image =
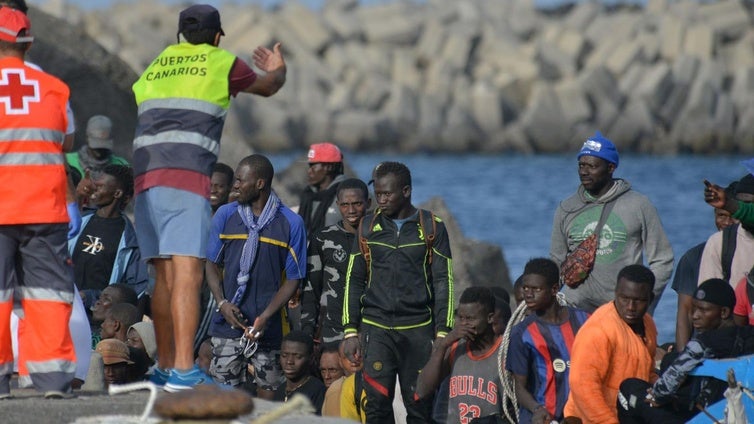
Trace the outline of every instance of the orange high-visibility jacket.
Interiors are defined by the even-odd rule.
[[[0,200],[0,225],[59,223],[69,222],[66,206],[66,178],[62,148],[67,124],[66,105],[69,95],[69,89],[65,83],[46,73],[28,66],[20,59],[12,57],[0,58]]]

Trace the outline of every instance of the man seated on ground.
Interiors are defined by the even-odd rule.
[[[695,334],[664,370],[658,380],[652,385],[640,379],[628,379],[621,384],[618,400],[618,415],[621,423],[658,423],[667,424],[684,423],[698,413],[697,405],[705,407],[722,399],[727,386],[726,382],[712,378],[702,377],[689,377],[689,373],[706,359],[730,358],[754,353],[754,327],[743,327],[735,326],[732,319],[732,311],[735,304],[735,295],[733,290],[724,279],[709,279],[701,284],[694,293],[693,300],[692,318]]]
[[[344,371],[340,363],[340,359],[338,351],[339,349],[339,343],[330,343],[323,346],[320,356],[319,365],[320,374],[325,385],[328,388],[337,380],[344,376]]]
[[[495,335],[492,327],[495,302],[492,292],[487,287],[469,287],[460,296],[455,326],[446,336],[435,342],[430,359],[418,375],[415,396],[420,399],[433,396],[435,391],[446,376],[450,376],[448,407],[448,422],[467,422],[475,418],[502,414],[501,392],[496,353],[503,338]]]
[[[568,378],[571,353],[574,337],[588,317],[587,313],[579,309],[560,305],[557,299],[560,283],[559,270],[556,263],[546,258],[536,258],[527,262],[524,269],[522,289],[526,304],[531,314],[513,328],[510,335],[510,343],[505,367],[514,377],[519,408],[519,423],[549,423],[554,420],[560,421],[564,418],[563,411],[569,392]]]
[[[126,344],[131,348],[143,350],[148,357],[150,362],[149,365],[150,367],[156,363],[157,358],[156,335],[155,335],[153,322],[149,321],[140,321],[130,326],[127,333]]]
[[[133,195],[134,189],[133,173],[130,167],[119,165],[106,165],[95,180],[95,190],[89,197],[91,204],[97,207],[96,211],[82,218],[82,230],[68,242],[69,252],[73,260],[75,281],[87,309],[91,308],[103,289],[109,285],[120,283],[129,285],[140,297],[147,288],[149,279],[145,262],[141,258],[134,227],[130,220],[123,212]]]
[[[111,338],[100,341],[95,348],[95,352],[100,354],[104,365],[103,376],[106,389],[111,384],[124,384],[128,382],[128,366],[134,364],[129,355],[130,352],[128,346],[123,342],[119,340]]]
[[[100,335],[102,340],[110,338],[115,338],[125,343],[128,337],[128,329],[134,324],[140,321],[141,317],[136,306],[126,303],[121,303],[113,305],[107,312],[105,319],[101,325]]]
[[[350,360],[345,353],[342,341],[339,348],[339,353],[341,360],[341,364],[347,376],[346,376],[338,393],[339,397],[339,417],[351,419],[358,422],[365,423],[366,419],[364,408],[366,401],[366,394],[363,388],[363,374],[361,371],[363,367],[363,363],[360,357],[354,360]],[[328,389],[326,396],[325,406],[323,406],[323,415],[336,416],[333,412],[325,414],[325,407],[328,405],[327,398],[332,389]],[[338,385],[337,381],[333,384],[333,388]],[[333,391],[332,395],[337,394]]]
[[[147,377],[151,375],[149,372],[152,365],[152,361],[144,350],[129,346],[129,358],[133,363],[128,366],[127,373],[127,382],[129,383],[133,382],[144,381]]]
[[[313,339],[301,331],[292,331],[283,337],[280,352],[280,365],[287,380],[275,392],[273,400],[287,402],[297,393],[305,395],[311,402],[315,409],[317,415],[321,415],[321,411],[326,389],[324,383],[311,375],[309,365],[314,352]]]
[[[92,348],[93,350],[101,339],[100,333],[101,325],[105,320],[108,310],[114,305],[121,303],[127,303],[136,306],[138,300],[135,292],[130,286],[123,284],[115,284],[106,287],[101,293],[99,298],[91,309],[92,314],[90,324],[92,331]]]
[[[360,369],[359,363],[353,363],[346,358],[341,347],[343,343],[338,343],[333,345],[326,345],[323,351],[322,356],[332,347],[335,347],[335,351],[338,368],[341,370],[341,377],[333,380],[329,385],[325,382],[328,388],[325,397],[322,409],[322,416],[332,416],[337,417],[341,416],[340,407],[341,409],[341,395],[344,383],[348,377]],[[323,376],[326,374],[325,371],[321,371]],[[334,368],[331,364],[328,368]]]

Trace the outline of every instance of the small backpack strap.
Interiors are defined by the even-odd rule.
[[[362,371],[357,371],[354,377],[354,403],[356,407],[357,415],[361,416],[361,396],[363,388],[363,378]]]
[[[433,247],[436,231],[436,222],[434,213],[423,209],[419,209],[419,225],[424,236],[424,240],[426,245],[428,260],[428,264],[431,265],[433,257]],[[432,232],[428,233],[424,224],[425,214],[428,214],[430,219],[432,223]]]
[[[748,305],[754,304],[754,266],[748,273],[746,280],[740,284],[746,284],[746,292],[748,299]]]
[[[367,281],[371,280],[370,279],[371,261],[371,251],[368,242],[367,236],[374,226],[377,215],[378,214],[374,213],[368,227],[364,231],[363,225],[364,219],[367,217],[362,217],[359,223],[358,230],[359,249],[364,257],[366,264]]]
[[[722,241],[721,260],[721,264],[723,275],[723,279],[730,282],[733,257],[735,253],[737,241],[737,232],[739,223],[727,227],[722,230]]]
[[[368,266],[370,259],[370,253],[368,245],[367,239],[364,234],[363,227],[363,222],[366,217],[362,217],[359,222],[358,229],[359,248],[364,258]]]

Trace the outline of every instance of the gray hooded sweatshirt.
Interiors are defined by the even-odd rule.
[[[569,303],[590,312],[605,303],[613,300],[618,272],[626,265],[646,263],[655,275],[656,281],[654,293],[659,296],[672,274],[674,256],[656,210],[647,197],[631,189],[630,183],[622,179],[614,179],[614,183],[607,193],[596,199],[589,195],[581,185],[575,194],[561,202],[556,211],[552,230],[550,256],[559,266],[565,259],[567,254],[576,248],[581,241],[591,235],[599,220],[604,202],[615,201],[614,206],[601,231],[594,269],[583,284],[575,289],[565,286],[563,291]]]

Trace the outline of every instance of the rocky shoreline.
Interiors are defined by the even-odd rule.
[[[226,33],[222,46],[247,59],[256,45],[282,41],[289,63],[288,85],[276,96],[270,99],[237,98],[228,122],[225,139],[269,151],[301,149],[312,141],[331,140],[349,150],[531,152],[573,151],[573,145],[597,129],[615,140],[621,150],[660,154],[754,152],[754,55],[750,3],[738,0],[700,2],[689,0],[648,0],[646,7],[607,7],[589,0],[553,11],[535,10],[532,0],[397,1],[375,6],[360,6],[357,0],[328,0],[320,11],[313,11],[292,0],[273,10],[230,2],[220,7]],[[176,17],[181,7],[144,0],[117,3],[107,10],[81,11],[61,0],[39,3],[41,9],[72,24],[71,38],[87,34],[132,69],[115,83],[126,86],[165,45],[175,41]],[[55,40],[80,46],[76,39]]]

